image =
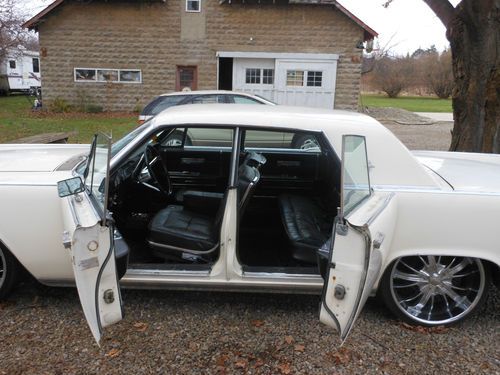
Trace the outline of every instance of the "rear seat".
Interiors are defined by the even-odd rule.
[[[278,198],[282,221],[290,243],[293,258],[299,261],[313,264],[317,263],[317,258],[316,251],[330,238],[333,224],[334,214],[326,211],[318,201],[308,197],[289,194],[282,194]]]

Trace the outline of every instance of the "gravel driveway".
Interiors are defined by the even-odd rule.
[[[490,297],[482,311],[465,322],[450,329],[428,329],[407,326],[393,319],[376,300],[369,300],[351,335],[342,348],[336,334],[318,321],[319,296],[309,296],[151,291],[123,291],[126,308],[126,320],[106,330],[100,349],[94,342],[79,307],[77,292],[73,289],[45,287],[31,281],[18,288],[9,301],[0,303],[0,374],[171,374],[245,373],[286,374],[302,373],[311,374],[452,374],[459,373],[500,374],[500,292],[492,286]],[[411,148],[447,150],[450,124],[418,125],[401,125],[392,123],[387,126]]]
[[[281,374],[304,373],[318,374],[371,373],[404,374],[483,373],[500,374],[499,329],[499,293],[495,290],[482,313],[453,328],[428,330],[406,326],[395,320],[374,300],[369,301],[348,340],[342,348],[336,334],[318,322],[319,296],[307,296],[151,291],[123,291],[127,315],[124,321],[108,329],[99,349],[94,342],[82,316],[76,291],[72,289],[49,288],[32,284],[18,289],[9,302],[0,305],[0,374],[138,374],[161,373],[165,374],[248,373]]]

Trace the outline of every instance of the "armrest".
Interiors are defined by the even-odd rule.
[[[215,215],[219,207],[224,196],[224,194],[220,193],[197,191],[185,191],[183,197],[184,207],[189,210],[200,213],[211,214]]]

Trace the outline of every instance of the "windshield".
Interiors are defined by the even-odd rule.
[[[129,143],[134,139],[147,127],[149,123],[147,122],[132,131],[114,143],[113,144],[111,148],[111,157],[113,157],[120,151]]]

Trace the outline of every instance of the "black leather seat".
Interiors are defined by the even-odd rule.
[[[206,214],[206,208],[200,203],[199,211],[192,203],[189,207],[178,205],[170,205],[158,212],[149,224],[149,231],[148,242],[153,250],[158,256],[166,258],[192,258],[199,256],[205,260],[213,258],[219,246],[220,229],[226,204],[227,191],[221,200],[216,216]],[[239,167],[238,186],[239,216],[241,216],[260,178],[258,167],[254,165],[255,159],[247,157]],[[265,164],[265,159],[258,159]]]
[[[278,200],[283,224],[290,243],[293,258],[299,261],[312,264],[317,263],[317,250],[327,242],[331,235],[333,224],[334,215],[326,211],[319,202],[307,197],[288,194],[284,194],[279,196]]]

